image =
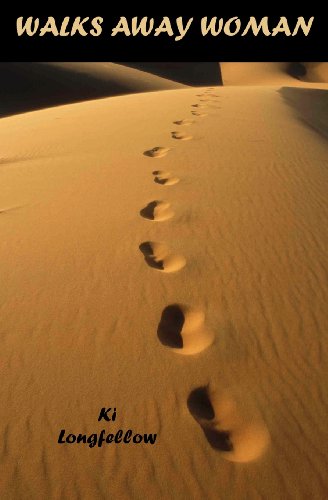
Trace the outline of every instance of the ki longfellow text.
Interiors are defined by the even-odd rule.
[[[157,434],[137,433],[130,429],[126,431],[120,429],[115,432],[109,432],[109,430],[103,429],[98,433],[86,434],[69,432],[65,429],[61,429],[58,439],[58,444],[66,445],[69,444],[84,444],[92,448],[96,446],[100,448],[104,444],[147,444],[154,445],[156,442]],[[102,408],[99,413],[98,422],[102,421],[110,423],[109,425],[115,422],[117,414],[116,408]]]

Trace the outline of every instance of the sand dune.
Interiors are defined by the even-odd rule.
[[[178,88],[183,88],[184,85],[175,81],[163,78],[150,73],[112,63],[73,63],[1,63],[0,70],[1,117],[47,107],[98,98],[133,93]]]
[[[328,63],[327,62],[323,63],[299,63],[294,66],[294,75],[299,77],[302,80],[306,82],[319,83],[328,83]],[[293,68],[291,70],[293,73]]]
[[[226,87],[172,90],[116,97],[62,106],[6,118],[0,121],[1,161],[0,249],[1,427],[1,498],[65,499],[100,498],[322,499],[327,497],[327,426],[328,390],[327,337],[328,150],[325,115],[327,92],[287,88],[283,87]],[[63,429],[66,435],[100,433],[104,429],[109,433],[157,434],[156,444],[113,442],[91,448],[86,443],[58,444],[58,437]],[[182,255],[186,265],[171,273],[159,272],[144,259],[165,267],[165,258]],[[104,407],[115,407],[116,421],[98,422],[99,410]],[[177,140],[171,135],[180,129],[191,137],[189,141]]]
[[[221,84],[221,72],[219,63],[215,62],[135,62],[122,62],[121,64],[127,65],[129,67],[136,68],[169,80],[177,81],[186,85],[198,86],[211,85],[216,85]]]
[[[328,136],[328,93],[326,90],[283,87],[279,91],[289,105],[293,107],[296,112],[297,118],[301,120],[309,127],[313,128],[327,138]]]
[[[304,86],[304,82],[318,86],[319,83],[328,84],[328,63],[220,63],[223,85],[279,85]]]

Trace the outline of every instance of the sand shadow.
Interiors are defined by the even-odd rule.
[[[157,146],[153,148],[144,152],[144,156],[152,158],[161,158],[167,155],[167,153],[171,150],[168,148],[163,147],[159,146]]]
[[[160,322],[158,326],[157,333],[158,337],[160,341],[164,346],[176,349],[183,349],[183,341],[181,333],[185,320],[184,315],[179,305],[174,304],[168,306],[163,310]]]
[[[157,207],[158,203],[156,201],[152,201],[154,202],[151,202],[139,212],[141,216],[142,217],[149,220],[155,220],[155,217],[154,212]]]
[[[204,77],[208,78],[207,71],[211,71],[211,79],[219,85],[220,79],[219,67],[216,72],[213,62],[209,67],[195,63],[190,63],[190,70],[181,62],[169,72],[173,79],[169,80],[156,77],[156,67],[153,73],[151,67],[149,67],[150,74],[146,74],[141,64],[135,63],[130,69],[126,64],[93,62],[67,62],[63,63],[47,62],[2,62],[0,66],[0,90],[1,100],[0,117],[61,105],[114,96],[167,89],[178,88],[183,88],[183,84],[179,83],[179,75],[187,75],[183,79],[187,85],[192,85],[192,72],[198,70],[199,74],[203,69]],[[162,63],[164,76],[166,63]],[[187,74],[191,72],[191,78]]]
[[[222,80],[220,64],[216,62],[120,62],[120,64],[151,73],[160,77],[182,83],[183,84],[193,86],[222,85]]]
[[[307,72],[306,66],[303,64],[299,62],[289,63],[286,70],[289,75],[296,79],[300,80],[306,76]]]
[[[232,452],[234,448],[231,440],[231,436],[230,432],[226,431],[217,431],[219,430],[208,428],[210,429],[203,428],[204,435],[212,448],[219,451],[224,452]]]
[[[154,182],[161,185],[165,185],[167,184],[169,179],[168,178],[156,177],[154,178]]]
[[[160,170],[156,170],[152,172],[152,175],[157,176],[163,176],[167,177],[171,175],[170,173],[165,171],[165,172]]]
[[[211,420],[215,417],[215,413],[212,405],[208,395],[208,387],[199,387],[191,392],[188,398],[187,405],[190,412],[195,419],[200,419]]]
[[[297,111],[299,120],[312,129],[319,133],[327,139],[328,137],[328,91],[319,89],[296,88],[290,87],[283,87],[278,91],[282,97],[283,97],[287,104]]]
[[[140,243],[139,249],[143,255],[146,262],[148,266],[158,270],[164,270],[163,262],[161,261],[162,260],[156,261],[153,255],[153,250],[150,243],[149,242],[145,242],[141,244]]]
[[[228,452],[233,451],[233,446],[231,440],[231,432],[224,430],[219,430],[210,425],[215,416],[215,413],[208,394],[208,387],[200,387],[191,392],[187,401],[187,404],[189,411],[193,417],[201,427],[207,440],[212,448],[222,452]],[[205,422],[203,424],[199,421]]]

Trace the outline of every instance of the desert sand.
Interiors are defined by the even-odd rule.
[[[235,79],[234,86],[171,89],[106,98],[44,109],[0,119],[1,166],[0,249],[1,294],[1,454],[0,497],[6,499],[137,499],[141,498],[188,499],[322,499],[327,497],[328,346],[325,338],[327,331],[328,157],[327,84],[289,79],[263,83],[263,67],[253,85]],[[128,431],[157,434],[155,444],[111,443],[91,448],[85,444],[61,444],[57,442],[62,429],[68,434]],[[116,407],[116,421],[98,421],[100,408]]]
[[[50,63],[1,63],[0,68],[0,89],[1,101],[0,116],[7,116],[48,107],[99,98],[142,92],[181,88],[187,87],[181,81],[180,74],[174,80],[143,71],[137,67],[132,68],[120,64],[108,63],[66,62]],[[182,75],[186,73],[181,71]]]
[[[303,87],[305,82],[308,87],[319,88],[321,87],[326,88],[328,80],[328,63],[221,63],[222,79],[224,85],[244,85],[248,86],[269,85],[287,85]]]

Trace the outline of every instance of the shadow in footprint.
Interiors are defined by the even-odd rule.
[[[174,122],[173,123],[180,126],[186,125],[184,126],[187,126],[191,125],[195,122],[192,120],[184,119],[182,120],[178,120]]]
[[[168,180],[167,178],[155,177],[154,182],[158,184],[164,185],[167,184],[167,180]]]
[[[155,200],[154,202],[149,203],[147,206],[140,211],[140,214],[143,218],[151,220],[155,220],[155,217],[154,212],[158,204]]]
[[[187,401],[188,408],[193,417],[197,420],[200,419],[209,420],[213,420],[215,416],[214,410],[208,395],[208,387],[207,386],[203,387],[200,387],[192,391]]]
[[[229,452],[233,451],[233,445],[231,441],[231,433],[228,431],[220,430],[207,426],[215,417],[215,413],[208,394],[208,387],[201,387],[193,390],[188,399],[187,404],[189,411],[193,417],[201,427],[204,434],[211,447],[222,452]]]
[[[174,131],[172,133],[171,131],[172,138],[178,140],[183,140],[183,141],[187,140],[191,140],[192,138],[193,137],[189,135],[184,132]]]
[[[155,176],[168,177],[172,174],[171,173],[166,171],[160,170],[156,170],[151,173]]]
[[[203,117],[208,116],[206,115],[208,114],[195,111],[192,111],[192,113],[194,116]]]
[[[170,347],[176,352],[182,355],[197,355],[207,349],[214,341],[214,333],[205,326],[205,314],[201,309],[185,304],[174,304],[166,307],[162,313],[157,332],[159,339],[163,345]]]
[[[139,212],[142,217],[148,220],[155,221],[164,221],[169,219],[173,217],[174,213],[170,206],[169,202],[156,200],[151,202]]]
[[[185,267],[186,263],[186,259],[182,255],[176,254],[172,254],[169,248],[164,243],[160,242],[144,242],[139,247],[140,251],[143,253],[146,263],[151,267],[159,271],[166,273],[174,273],[179,271]]]
[[[153,254],[153,249],[150,243],[148,242],[143,242],[139,247],[139,248],[141,252],[144,256],[145,262],[151,267],[158,270],[164,270],[163,261],[160,260],[156,261]]]
[[[166,307],[162,313],[161,319],[157,330],[157,334],[159,339],[162,344],[168,347],[176,349],[183,349],[183,340],[181,334],[185,319],[184,315],[179,305],[174,304]]]
[[[158,176],[154,178],[154,182],[161,185],[171,186],[179,183],[180,181],[180,179],[176,177],[162,177]]]
[[[158,147],[153,148],[153,149],[145,151],[144,154],[145,156],[153,158],[160,158],[166,156],[167,154],[170,150],[169,148],[159,147]]]
[[[154,221],[155,219],[156,221],[155,212],[155,211],[158,207],[159,203],[158,201],[154,201],[152,202],[151,202],[145,207],[141,210],[140,209],[140,214],[143,218]]]
[[[211,447],[222,452],[233,452],[234,448],[231,439],[231,433],[227,431],[220,431],[213,429],[209,429],[203,428],[204,434]]]

